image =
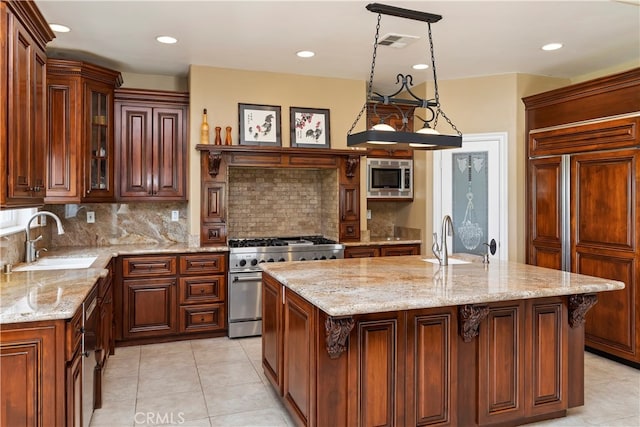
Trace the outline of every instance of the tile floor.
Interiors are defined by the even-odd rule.
[[[116,354],[109,359],[105,375],[103,407],[95,411],[90,426],[133,427],[148,425],[217,426],[270,426],[287,427],[293,424],[263,375],[261,365],[261,346],[259,337],[230,340],[226,338],[207,339],[141,346],[116,348]],[[570,410],[568,417],[529,425],[534,426],[617,426],[640,427],[640,371],[586,352],[585,359],[586,406]]]

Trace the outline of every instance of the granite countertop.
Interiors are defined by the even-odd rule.
[[[196,247],[183,244],[142,245],[121,245],[98,247],[64,247],[51,250],[42,258],[58,257],[97,256],[90,268],[29,271],[25,272],[0,273],[0,324],[49,320],[68,319],[72,317],[98,279],[108,274],[107,266],[111,259],[120,255],[161,254],[193,253],[200,252],[228,252],[227,246],[215,247]],[[22,265],[17,264],[14,269]]]
[[[346,316],[400,310],[428,308],[577,294],[623,289],[625,283],[512,262],[492,260],[490,264],[475,262],[464,264],[453,264],[456,258],[450,258],[450,265],[441,267],[426,261],[420,256],[402,256],[398,257],[381,257],[305,262],[291,262],[271,264],[261,264],[261,268],[270,274],[284,285],[331,316]]]

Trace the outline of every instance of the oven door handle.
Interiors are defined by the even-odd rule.
[[[241,278],[235,275],[232,281],[235,282],[250,282],[261,281],[261,275],[259,276],[255,276],[251,277]]]

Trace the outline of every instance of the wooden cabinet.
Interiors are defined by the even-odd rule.
[[[371,129],[375,125],[382,121],[391,126],[397,131],[414,132],[414,111],[415,107],[411,106],[389,105],[377,104],[374,109],[373,104],[369,104],[367,110],[367,129]],[[413,159],[413,150],[407,149],[379,148],[367,149],[367,157],[388,158],[409,159]]]
[[[262,364],[265,375],[274,388],[282,395],[283,375],[283,341],[282,320],[283,310],[280,308],[283,303],[282,293],[285,289],[269,275],[263,275],[262,290],[262,295],[263,307],[269,307],[269,310],[263,310],[262,315]]]
[[[3,160],[0,164],[0,207],[14,208],[42,205],[45,193],[45,147],[47,134],[46,111],[46,77],[47,71],[45,45],[55,37],[33,1],[1,1],[0,6],[0,151]]]
[[[179,260],[180,277],[179,282],[179,333],[185,333],[220,331],[226,330],[225,298],[226,292],[226,258],[224,254],[190,254],[188,255],[180,255]]]
[[[359,158],[354,157],[340,158],[339,179],[339,241],[355,241],[360,239],[360,163]]]
[[[400,244],[398,245],[377,245],[355,246],[348,246],[345,248],[344,255],[345,258],[361,258],[366,257],[389,256],[420,255],[420,244]]]
[[[195,253],[191,254],[169,255],[129,256],[121,258],[121,269],[122,285],[115,311],[117,317],[121,315],[121,333],[116,333],[118,339],[131,340],[140,339],[175,338],[186,334],[205,333],[221,335],[226,332],[226,268],[227,259],[225,253]]]
[[[120,176],[118,188],[118,199],[125,201],[186,201],[187,128],[189,97],[188,93],[126,89],[120,89],[115,92],[116,135],[115,140]]]
[[[98,283],[98,301],[97,305],[98,315],[97,340],[96,356],[97,362],[95,380],[96,378],[94,398],[94,408],[102,408],[103,375],[105,373],[108,357],[114,354],[115,350],[114,331],[114,314],[113,291],[112,278],[113,264],[111,262],[107,268],[109,272],[107,277],[101,279]]]
[[[113,201],[115,196],[114,187],[114,148],[113,97],[114,89],[123,83],[119,72],[80,61],[49,59],[47,88],[48,94],[47,122],[50,130],[47,142],[47,156],[46,203],[68,203]]]
[[[587,316],[585,342],[587,347],[635,363],[640,363],[640,202],[638,190],[640,183],[640,120],[637,115],[640,102],[640,68],[615,75],[524,98],[526,107],[528,147],[527,178],[527,263],[623,281],[626,289],[604,293]]]

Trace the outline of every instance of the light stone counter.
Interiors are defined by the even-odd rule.
[[[625,283],[506,261],[493,261],[489,264],[476,263],[452,264],[444,267],[425,261],[423,256],[403,256],[283,263],[261,264],[261,268],[285,286],[331,316],[344,316],[401,310],[440,307],[587,293],[623,289]]]
[[[123,245],[96,247],[63,247],[47,252],[45,257],[98,256],[91,267],[86,269],[48,270],[22,272],[0,273],[0,324],[71,318],[98,279],[107,275],[106,268],[112,258],[121,255],[166,254],[209,252],[228,252],[228,247],[195,247],[184,244],[154,245],[141,244],[139,245]]]

